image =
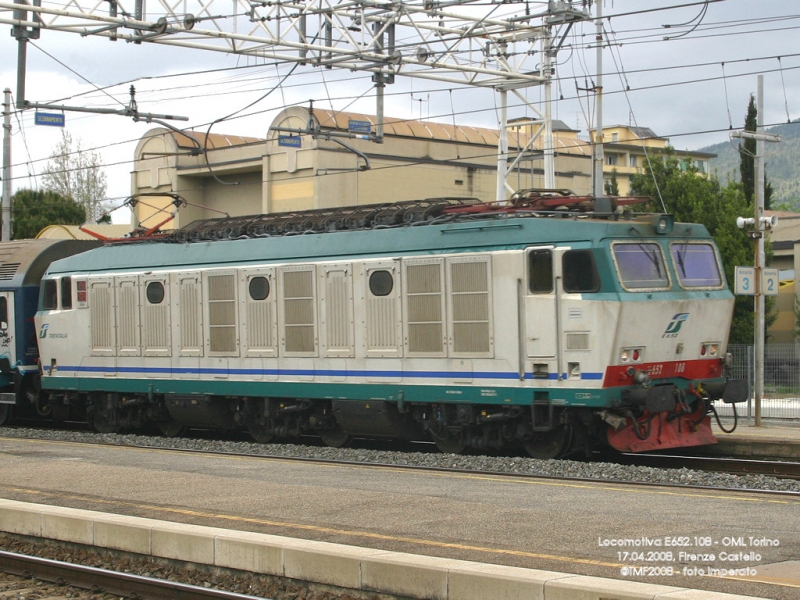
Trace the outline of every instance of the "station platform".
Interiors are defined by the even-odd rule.
[[[734,432],[729,434],[722,431],[716,422],[712,418],[712,430],[719,442],[715,445],[705,447],[701,450],[708,455],[725,456],[791,459],[800,459],[800,421],[780,420],[762,420],[761,427],[756,427],[751,421],[740,419]],[[733,426],[733,419],[723,419],[722,424],[727,429]]]
[[[292,538],[39,504],[0,499],[0,531],[15,534],[122,551],[147,556],[289,578],[294,580],[364,593],[363,598],[375,594],[412,599],[441,600],[516,600],[522,598],[536,598],[547,600],[752,600],[756,597],[686,588],[481,563]]]

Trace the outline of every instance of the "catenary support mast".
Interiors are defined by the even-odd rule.
[[[2,228],[0,234],[0,240],[4,242],[10,241],[11,197],[11,90],[7,88],[4,90],[3,113],[3,163],[2,178],[3,182],[2,197]]]

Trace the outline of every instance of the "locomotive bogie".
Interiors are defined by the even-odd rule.
[[[56,403],[71,396],[104,429],[151,420],[169,432],[185,426],[248,430],[259,442],[313,433],[331,445],[342,445],[354,436],[432,440],[444,451],[524,447],[534,456],[551,457],[634,428],[636,449],[650,449],[655,440],[641,444],[642,424],[662,415],[672,422],[705,414],[710,397],[701,384],[724,385],[722,363],[733,300],[723,281],[716,251],[706,236],[679,224],[666,236],[642,223],[517,217],[481,222],[478,236],[470,223],[205,243],[114,245],[52,265],[43,285],[55,290],[55,305],[43,306],[35,321],[41,345],[43,386]],[[698,443],[687,435],[669,442],[678,445]],[[75,300],[67,307],[61,303],[62,293]]]

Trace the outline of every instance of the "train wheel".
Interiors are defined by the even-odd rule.
[[[166,437],[176,437],[181,435],[186,432],[186,427],[180,423],[172,419],[164,421],[158,421],[157,426],[161,433]]]
[[[461,454],[464,450],[466,446],[460,440],[450,437],[443,439],[435,439],[435,443],[440,452],[448,454]]]
[[[271,443],[275,436],[268,430],[269,422],[260,423],[255,420],[250,420],[247,424],[248,431],[253,439],[258,443]]]
[[[5,425],[10,422],[13,416],[13,404],[0,404],[0,426]]]
[[[534,434],[534,439],[524,443],[524,447],[527,453],[533,458],[546,460],[558,458],[564,455],[569,449],[572,440],[571,429],[562,427],[549,432]]]
[[[327,446],[335,448],[341,448],[347,445],[350,441],[350,437],[344,430],[337,426],[333,429],[324,430],[320,435],[322,440]]]
[[[48,394],[41,392],[41,382],[38,375],[29,375],[24,377],[22,384],[22,392],[25,400],[33,406],[39,416],[48,417],[52,415],[53,410],[53,406]]]

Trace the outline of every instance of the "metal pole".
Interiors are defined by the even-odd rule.
[[[11,90],[7,88],[4,91],[3,114],[4,115],[3,124],[4,133],[3,138],[3,168],[2,177],[3,181],[2,204],[2,225],[0,231],[0,240],[4,242],[10,241],[11,199]]]
[[[552,122],[552,108],[551,104],[552,100],[551,51],[551,27],[547,26],[543,36],[542,44],[544,48],[543,75],[545,80],[544,87],[545,101],[544,130],[544,187],[548,189],[555,189],[554,144]]]
[[[18,109],[25,109],[26,67],[27,45],[27,39],[20,39],[18,43],[17,82],[17,86],[16,97],[17,101],[16,105]]]
[[[755,361],[755,427],[761,426],[761,401],[764,389],[764,344],[765,322],[765,298],[761,284],[762,270],[765,264],[764,233],[756,237],[755,260],[755,298],[754,317],[755,325],[754,329]],[[755,176],[755,221],[758,225],[764,215],[764,187],[765,183],[764,170],[764,140],[759,135],[756,139]],[[763,75],[759,75],[757,87],[757,133],[763,133],[764,104],[763,91]]]
[[[500,202],[506,201],[506,182],[508,155],[508,134],[507,127],[508,123],[507,112],[508,92],[504,89],[499,91],[500,97],[500,115],[498,152],[497,173],[496,200]]]
[[[595,135],[595,164],[593,188],[593,197],[604,197],[604,178],[603,174],[604,164],[604,160],[603,143],[604,139],[603,130],[603,115],[602,104],[603,82],[603,70],[602,63],[603,45],[602,0],[596,2],[597,12],[596,52],[597,62],[597,77],[596,82],[597,104],[596,108],[597,112],[597,121]]]
[[[375,83],[376,91],[376,129],[374,141],[382,144],[384,140],[384,89],[385,85],[382,79]]]

